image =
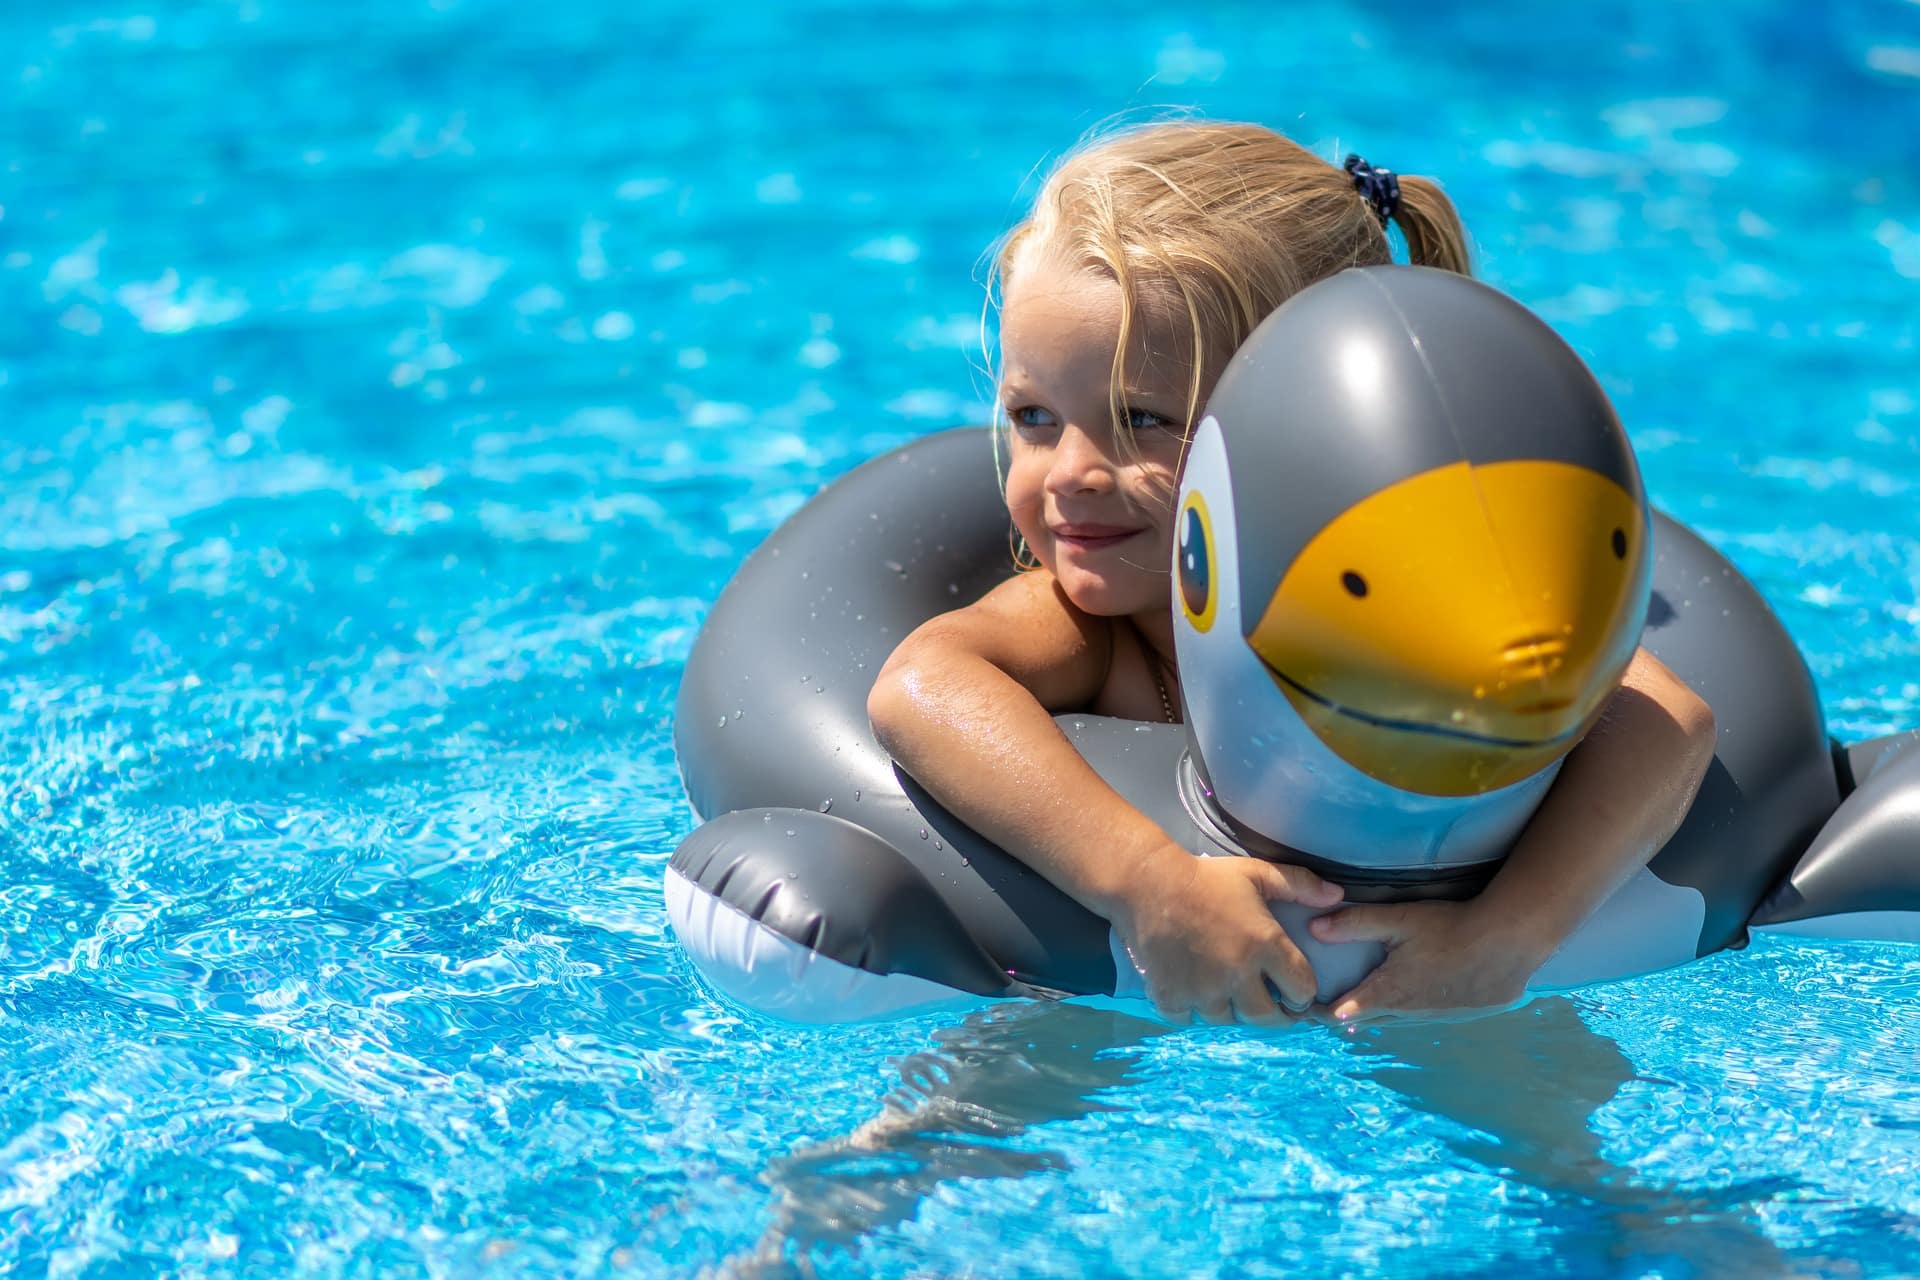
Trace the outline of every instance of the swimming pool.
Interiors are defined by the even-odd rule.
[[[747,550],[823,481],[884,446],[981,415],[976,264],[1036,163],[1115,111],[1171,103],[1270,122],[1319,148],[1442,178],[1465,214],[1486,276],[1547,315],[1600,371],[1640,451],[1650,493],[1748,570],[1809,654],[1835,731],[1856,737],[1920,724],[1920,5],[1638,4],[1540,14],[1516,5],[1434,5],[1413,25],[1386,4],[1216,5],[1198,18],[1143,5],[871,4],[183,3],[0,8],[0,1222],[0,1255],[24,1274],[221,1273],[774,1274],[803,1257],[827,1275],[1755,1274],[1920,1271],[1920,958],[1909,948],[1776,942],[1482,1024],[1356,1038],[1208,1030],[1155,1038],[1108,1013],[1010,1005],[968,1019],[807,1031],[747,1019],[702,991],[665,936],[659,871],[688,824],[668,739],[678,670],[704,611]]]

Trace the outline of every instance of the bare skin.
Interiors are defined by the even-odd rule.
[[[877,681],[868,708],[882,741],[907,770],[971,826],[1027,862],[1077,901],[1114,923],[1148,981],[1148,995],[1168,1020],[1274,1022],[1285,1017],[1265,988],[1263,975],[1298,1009],[1310,1005],[1317,982],[1305,960],[1275,921],[1268,903],[1290,900],[1330,908],[1342,900],[1339,889],[1304,870],[1245,858],[1197,858],[1114,792],[1082,758],[1052,720],[1052,710],[1080,707],[1160,719],[1157,692],[1142,692],[1137,681],[1113,681],[1116,622],[1072,609],[1051,576],[1037,571],[1002,584],[977,604],[927,623],[896,651]]]
[[[1109,390],[1121,305],[1117,284],[1076,266],[1039,259],[1021,265],[1002,308],[1002,399],[1011,425],[1007,498],[1011,519],[1043,567],[1002,584],[975,604],[932,620],[907,637],[881,670],[867,707],[878,736],[898,762],[958,816],[1112,923],[1146,978],[1148,997],[1169,1021],[1283,1023],[1312,1004],[1315,975],[1268,910],[1282,900],[1331,909],[1341,890],[1303,869],[1246,858],[1197,857],[1121,798],[1084,762],[1050,717],[1074,709],[1149,720],[1165,719],[1162,692],[1177,707],[1170,582],[1173,493],[1187,433],[1191,370],[1160,354],[1176,346],[1150,314],[1138,326],[1124,368],[1133,449],[1114,427]],[[1517,1001],[1527,978],[1676,828],[1713,754],[1712,714],[1679,680],[1643,651],[1604,716],[1610,728],[1580,744],[1497,879],[1474,903],[1348,908],[1320,927],[1326,939],[1376,937],[1390,945],[1388,961],[1332,1011],[1351,1019],[1505,1007]]]

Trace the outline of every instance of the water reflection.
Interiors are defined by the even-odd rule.
[[[959,1025],[934,1033],[934,1047],[899,1061],[900,1082],[884,1099],[880,1113],[852,1132],[775,1159],[761,1175],[773,1190],[773,1223],[754,1248],[723,1263],[720,1276],[763,1277],[811,1274],[810,1255],[824,1247],[856,1252],[864,1237],[908,1220],[935,1189],[959,1180],[1018,1178],[1067,1168],[1065,1156],[1041,1146],[1008,1143],[1037,1126],[1122,1109],[1102,1099],[1135,1079],[1139,1046],[1170,1029],[1124,1013],[1072,1004],[1006,1003],[971,1013]]]
[[[1637,1074],[1616,1043],[1590,1030],[1572,1001],[1555,998],[1478,1022],[1378,1026],[1345,1038],[1355,1075],[1385,1086],[1416,1111],[1448,1119],[1442,1136],[1463,1161],[1547,1194],[1554,1206],[1537,1224],[1561,1257],[1633,1268],[1674,1268],[1695,1277],[1815,1274],[1820,1261],[1785,1254],[1754,1223],[1753,1206],[1798,1188],[1790,1179],[1751,1181],[1707,1192],[1644,1180],[1607,1157],[1591,1117]],[[1122,1109],[1115,1091],[1138,1081],[1143,1046],[1172,1029],[1125,1013],[1076,1005],[1010,1004],[982,1010],[934,1036],[934,1047],[899,1061],[900,1081],[875,1117],[851,1132],[773,1160],[761,1176],[773,1191],[772,1224],[755,1246],[723,1263],[718,1274],[731,1277],[809,1275],[820,1250],[856,1254],[871,1235],[907,1222],[939,1187],[965,1179],[1015,1179],[1068,1168],[1064,1155],[1032,1141],[1012,1142],[1039,1126]]]
[[[1753,1206],[1797,1185],[1786,1179],[1755,1180],[1705,1192],[1636,1179],[1634,1170],[1607,1159],[1591,1117],[1637,1074],[1617,1044],[1587,1027],[1573,1001],[1554,997],[1502,1015],[1468,1022],[1389,1025],[1358,1034],[1350,1042],[1368,1074],[1419,1111],[1450,1119],[1470,1132],[1449,1134],[1447,1143],[1463,1157],[1549,1194],[1556,1203],[1552,1221],[1557,1253],[1585,1259],[1604,1259],[1644,1269],[1677,1262],[1689,1277],[1795,1275],[1794,1262],[1755,1225]]]

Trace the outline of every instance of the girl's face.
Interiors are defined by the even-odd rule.
[[[1084,268],[1050,262],[1043,256],[1022,264],[1008,287],[1001,314],[1001,395],[1011,434],[1006,498],[1014,524],[1042,565],[1052,573],[1075,606],[1093,615],[1122,616],[1169,608],[1173,500],[1186,436],[1190,370],[1166,352],[1177,350],[1169,324],[1135,312],[1123,394],[1136,447],[1129,453],[1116,435],[1111,399],[1113,360],[1120,333],[1121,295],[1117,282]]]

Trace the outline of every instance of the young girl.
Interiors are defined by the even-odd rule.
[[[1172,722],[1179,704],[1171,599],[1172,501],[1186,442],[1227,359],[1265,316],[1299,289],[1345,268],[1389,262],[1388,219],[1401,226],[1414,263],[1468,272],[1463,233],[1453,208],[1434,183],[1349,165],[1346,172],[1259,126],[1179,121],[1120,132],[1070,155],[1045,182],[1030,216],[1010,232],[994,264],[1000,290],[1000,388],[1009,508],[1024,569],[974,604],[930,621],[905,639],[881,671],[868,705],[875,731],[896,760],[950,810],[1113,924],[1146,979],[1151,999],[1169,1020],[1273,1022],[1308,1009],[1316,980],[1269,910],[1273,900],[1333,908],[1342,893],[1306,870],[1244,857],[1196,857],[1127,803],[1082,760],[1050,718],[1063,710]],[[1378,940],[1389,948],[1386,962],[1330,1011],[1337,1020],[1508,1007],[1521,998],[1527,978],[1676,830],[1711,760],[1715,735],[1707,706],[1643,649],[1593,732],[1575,749],[1498,876],[1471,902],[1348,907],[1313,922],[1322,941]]]

